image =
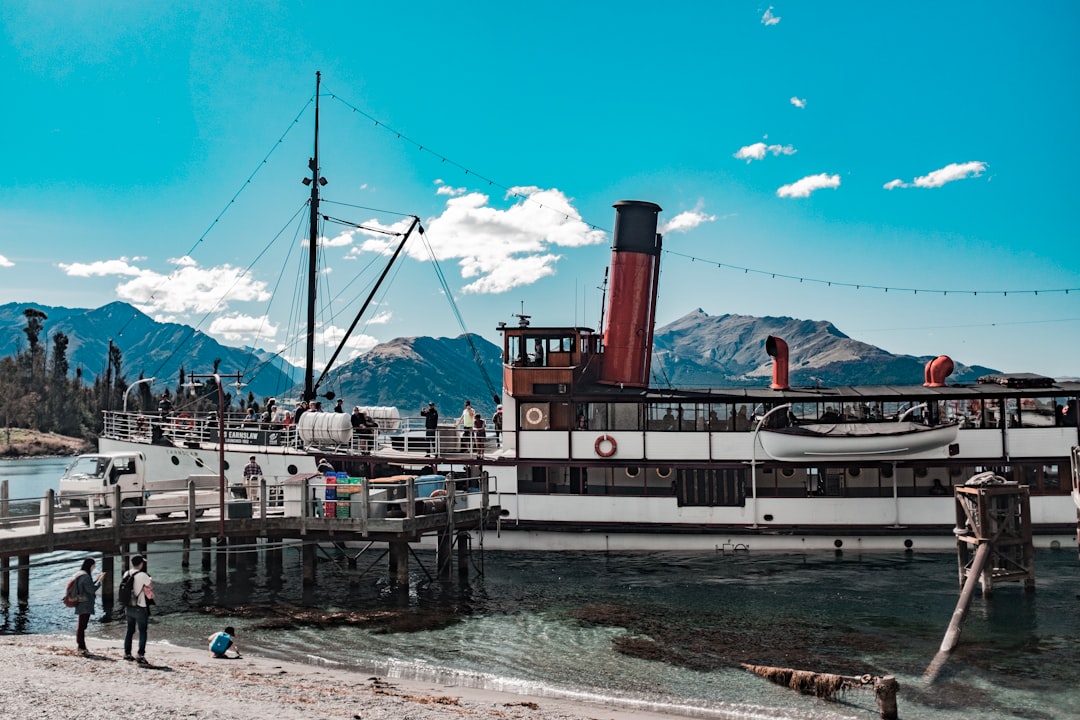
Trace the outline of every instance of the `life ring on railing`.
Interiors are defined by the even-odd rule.
[[[194,428],[194,421],[192,417],[189,413],[183,412],[176,416],[175,425],[178,429],[185,430],[190,430]]]
[[[526,411],[525,416],[526,422],[531,426],[537,426],[542,423],[544,418],[542,409],[535,407],[531,407]]]
[[[617,444],[615,438],[605,434],[598,437],[594,444],[594,449],[598,456],[606,458],[613,456],[617,450]],[[608,448],[603,448],[604,443],[608,444]]]
[[[446,489],[437,489],[432,491],[430,497],[443,497],[447,495]]]

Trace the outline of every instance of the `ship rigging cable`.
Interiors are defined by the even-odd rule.
[[[494,385],[484,365],[482,357],[474,342],[472,334],[467,329],[463,318],[457,306],[443,272],[435,254],[428,241],[426,234],[420,234],[421,239],[430,257],[438,279],[446,297],[469,346],[473,354],[474,360],[495,403],[501,402],[500,394],[496,390]]]

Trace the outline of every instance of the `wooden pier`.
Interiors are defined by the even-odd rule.
[[[434,497],[420,498],[413,476],[402,476],[395,482],[361,482],[350,488],[348,517],[328,517],[328,504],[345,501],[327,500],[323,476],[313,474],[290,477],[283,487],[268,488],[264,480],[249,503],[230,499],[223,508],[197,513],[194,484],[189,487],[187,507],[174,508],[184,519],[141,515],[135,522],[114,521],[116,516],[94,517],[88,527],[77,515],[57,509],[52,489],[39,500],[40,513],[28,515],[11,515],[6,480],[0,488],[0,598],[9,598],[12,572],[16,574],[16,596],[21,604],[28,600],[31,556],[56,551],[82,551],[102,554],[102,596],[106,608],[112,607],[115,569],[126,570],[126,562],[114,569],[114,557],[127,558],[133,545],[143,551],[148,543],[183,540],[185,555],[195,541],[202,545],[204,567],[208,567],[213,544],[221,551],[235,544],[266,542],[274,546],[289,540],[302,542],[303,584],[315,585],[319,545],[332,545],[340,549],[347,543],[386,543],[390,578],[403,587],[408,588],[410,546],[430,537],[435,540],[437,575],[444,578],[450,575],[456,549],[459,571],[468,567],[474,531],[482,534],[485,521],[500,509],[489,504],[487,477],[448,479]],[[35,499],[22,499],[24,505]]]

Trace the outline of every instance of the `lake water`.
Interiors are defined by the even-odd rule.
[[[320,564],[316,589],[301,587],[299,547],[285,548],[280,571],[266,568],[264,547],[242,548],[206,574],[194,552],[190,569],[181,568],[178,542],[150,547],[150,564],[159,604],[152,619],[151,640],[202,647],[206,636],[228,623],[238,628],[238,644],[247,653],[345,666],[367,673],[415,677],[556,696],[590,695],[702,717],[814,719],[877,718],[873,693],[855,689],[836,704],[798,695],[741,670],[739,662],[853,674],[895,674],[901,684],[899,703],[901,718],[994,718],[1041,719],[1080,717],[1080,563],[1073,548],[1037,554],[1037,593],[1025,594],[1019,585],[998,586],[992,601],[975,597],[958,646],[935,685],[926,687],[921,676],[937,650],[958,598],[956,559],[952,554],[686,555],[667,553],[484,553],[482,576],[475,566],[467,583],[430,581],[413,558],[410,590],[402,593],[390,584],[380,549],[360,555],[352,572],[339,554],[330,552]],[[74,615],[58,599],[82,555],[56,553],[33,558],[29,606],[0,608],[0,632],[74,634]],[[65,462],[32,461],[29,467],[0,464],[0,475],[30,487],[43,475],[59,476]],[[90,636],[118,640],[124,628],[96,617]],[[420,551],[419,560],[431,572],[433,556]],[[480,565],[479,538],[474,538],[474,561]]]

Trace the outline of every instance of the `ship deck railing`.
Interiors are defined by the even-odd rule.
[[[347,443],[319,443],[316,447],[327,452],[356,455],[373,454],[380,450],[392,450],[422,456],[482,455],[498,447],[498,436],[488,429],[482,437],[474,431],[469,433],[452,423],[440,424],[429,437],[423,416],[399,418],[394,428],[354,429]],[[184,412],[167,414],[139,412],[105,411],[102,436],[114,440],[150,444],[167,444],[192,447],[217,446],[220,423],[215,413],[194,413]],[[295,426],[244,420],[243,414],[227,414],[224,421],[227,444],[303,449],[305,445]]]

